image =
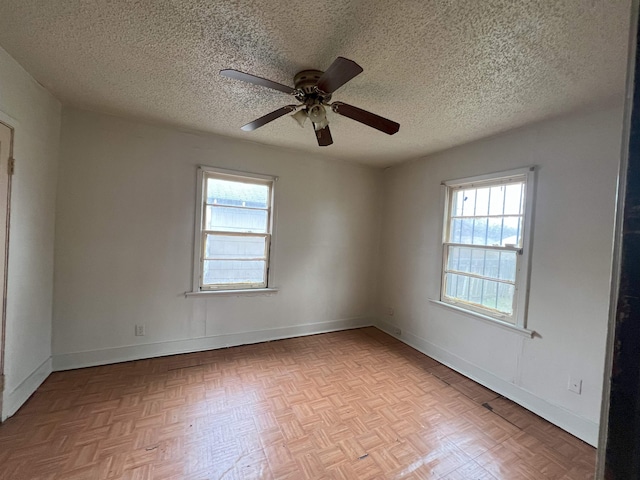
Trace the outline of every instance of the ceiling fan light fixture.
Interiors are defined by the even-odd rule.
[[[325,116],[325,118],[318,122],[313,122],[314,128],[316,131],[321,130],[328,126],[329,122],[328,121]]]
[[[308,117],[308,115],[306,109],[301,109],[292,115],[292,117],[300,126],[300,127],[304,128],[304,126]]]
[[[313,104],[308,110],[308,115],[310,120],[315,124],[322,123],[320,122],[326,121],[326,111],[323,105],[319,104]]]

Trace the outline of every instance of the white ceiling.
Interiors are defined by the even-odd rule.
[[[0,44],[64,104],[328,155],[382,167],[566,112],[620,102],[624,89],[630,0],[431,0],[400,1],[380,0],[254,1],[231,0],[0,0]],[[292,119],[283,117],[253,132],[242,132],[239,126],[293,101],[287,94],[221,77],[218,70],[230,67],[293,86],[293,74],[305,68],[326,69],[338,55],[351,59],[363,66],[364,72],[336,92],[332,97],[400,122],[399,134],[389,136],[332,113],[329,120],[335,144],[319,148],[309,124],[303,131]]]

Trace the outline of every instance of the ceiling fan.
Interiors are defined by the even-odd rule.
[[[308,117],[313,124],[319,146],[327,146],[333,144],[325,107],[329,107],[333,112],[347,117],[390,135],[397,133],[400,125],[393,121],[351,105],[337,101],[330,103],[332,95],[336,90],[361,73],[363,69],[353,61],[339,56],[325,72],[317,70],[304,70],[297,73],[294,77],[295,88],[243,72],[231,69],[220,70],[220,74],[226,77],[281,91],[295,97],[301,104],[286,105],[251,122],[240,128],[245,131],[252,131],[288,113],[295,112],[292,117],[303,127]]]

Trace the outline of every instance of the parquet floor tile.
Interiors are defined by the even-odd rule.
[[[163,480],[300,479],[592,480],[596,450],[525,409],[372,327],[245,346],[53,373],[16,415],[0,426],[0,480]]]

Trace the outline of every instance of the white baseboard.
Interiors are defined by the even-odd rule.
[[[48,357],[43,363],[15,388],[11,391],[5,390],[3,398],[3,402],[2,421],[13,415],[29,398],[52,372],[52,358]]]
[[[515,402],[591,445],[595,447],[598,443],[599,427],[597,423],[579,416],[558,405],[553,404],[514,384],[504,380],[450,352],[441,348],[434,344],[405,330],[401,335],[394,334],[396,327],[384,321],[379,321],[375,324],[378,328],[410,346],[503,396]]]
[[[191,339],[136,345],[89,351],[58,354],[53,355],[53,371],[59,371],[157,357],[223,348],[316,334],[364,327],[374,325],[373,319],[369,317],[358,317],[347,319],[262,330],[230,334],[217,335]]]

